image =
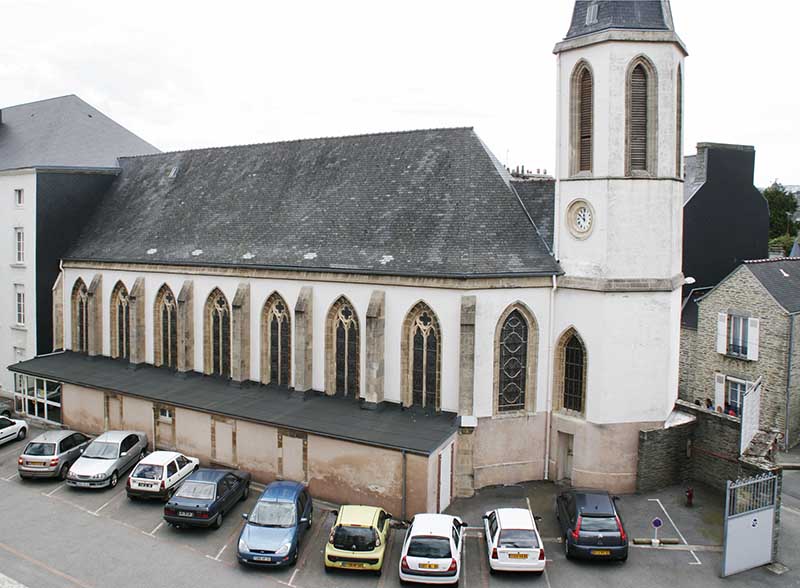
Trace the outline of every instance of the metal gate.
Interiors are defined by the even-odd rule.
[[[778,475],[769,473],[750,478],[727,482],[726,503],[724,525],[724,549],[722,565],[722,576],[725,577],[773,562],[773,536],[778,486]]]

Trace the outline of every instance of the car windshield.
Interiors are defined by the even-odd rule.
[[[30,442],[23,453],[30,456],[51,456],[55,454],[55,444],[51,443],[44,443]]]
[[[115,443],[95,441],[91,443],[83,453],[83,457],[99,459],[115,459],[118,457],[119,445]]]
[[[258,501],[248,519],[250,523],[262,526],[277,527],[293,527],[296,523],[295,503],[285,502]]]
[[[334,532],[333,540],[333,544],[336,549],[351,551],[370,551],[375,549],[377,541],[377,534],[375,530],[369,527],[337,526]]]
[[[188,481],[183,484],[176,493],[175,496],[185,498],[205,500],[210,500],[214,498],[216,485],[212,483],[202,482]]]
[[[500,547],[524,549],[522,548],[537,548],[539,547],[536,535],[533,530],[527,530],[507,529],[501,531],[499,536],[498,545]]]
[[[407,553],[408,556],[435,559],[451,558],[450,540],[444,537],[420,536],[422,537],[413,537],[410,542]]]
[[[140,463],[135,469],[131,475],[131,477],[135,478],[155,480],[159,480],[162,478],[164,467],[159,465]]]
[[[617,524],[616,518],[612,517],[584,517],[581,518],[581,522],[580,531],[596,532],[616,532],[619,530]]]

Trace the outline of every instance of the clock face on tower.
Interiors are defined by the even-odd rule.
[[[587,201],[581,199],[573,202],[568,208],[566,221],[572,235],[579,239],[584,239],[588,237],[592,230],[595,218],[593,209]]]

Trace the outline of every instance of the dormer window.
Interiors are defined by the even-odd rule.
[[[597,2],[592,2],[587,9],[585,25],[591,25],[598,23],[598,6]]]

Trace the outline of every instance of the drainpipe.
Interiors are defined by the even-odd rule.
[[[407,482],[407,454],[405,448],[402,451],[402,484],[401,507],[401,520],[406,522],[406,504]]]
[[[546,397],[547,401],[546,406],[546,429],[544,463],[544,480],[550,480],[549,469],[550,445],[552,412],[553,380],[553,350],[554,328],[554,314],[555,294],[557,287],[557,280],[555,274],[552,277],[552,287],[550,293],[549,318],[549,331],[547,361],[547,384]]]
[[[795,316],[793,313],[790,317],[789,346],[787,364],[786,398],[785,413],[785,426],[784,447],[784,451],[788,451],[789,447],[790,421],[790,388],[792,372],[792,361],[794,342],[794,322]]]

